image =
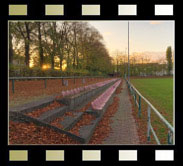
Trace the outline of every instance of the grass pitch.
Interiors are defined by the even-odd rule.
[[[173,78],[145,78],[143,79],[131,79],[131,83],[138,89],[141,94],[145,97],[157,108],[159,112],[163,114],[168,121],[172,123],[173,119]]]
[[[131,82],[142,95],[152,103],[157,110],[163,115],[168,122],[173,125],[173,78],[131,78]],[[167,128],[156,115],[152,110],[151,112],[151,123],[162,145],[163,144],[167,144],[167,138],[168,130]],[[141,118],[139,118],[137,112],[134,112],[134,116],[135,116],[139,124],[139,132],[143,137],[147,135],[147,105],[142,99],[142,114]],[[151,132],[151,142],[152,144],[156,144],[156,143]],[[143,139],[147,141],[147,138]]]

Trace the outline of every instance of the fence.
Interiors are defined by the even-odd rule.
[[[73,79],[74,84],[76,83],[76,79],[80,79],[78,78],[82,79],[82,83],[85,84],[86,82],[85,78],[86,79],[87,78],[91,79],[89,78],[110,78],[106,76],[107,77],[101,76],[73,76],[71,77],[9,77],[9,80],[13,81],[12,82],[12,92],[15,93],[15,80],[22,80],[20,81],[27,80],[44,80],[44,87],[47,88],[47,80],[52,79],[61,79],[62,86],[66,86],[64,85],[68,86],[68,82],[65,82],[66,79]]]
[[[165,119],[153,105],[143,96],[141,94],[127,79],[125,79],[126,81],[131,94],[132,96],[133,94],[135,105],[139,106],[138,107],[138,115],[140,118],[141,114],[141,100],[144,100],[147,105],[147,140],[150,141],[150,133],[152,132],[153,135],[157,144],[159,145],[161,144],[155,131],[152,126],[151,121],[151,110],[154,111],[154,112],[165,126],[168,128],[168,133],[167,140],[168,144],[174,144],[174,138],[173,140],[174,134],[174,129],[170,123]],[[138,100],[137,97],[137,93],[138,95]]]

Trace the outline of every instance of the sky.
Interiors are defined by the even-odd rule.
[[[131,21],[130,20],[129,25],[130,50],[130,54],[134,52],[154,52],[161,53],[165,52],[167,47],[171,46],[174,51],[174,21]],[[104,39],[104,43],[110,54],[112,54],[117,50],[123,52],[127,52],[128,44],[128,25],[127,21],[88,21],[88,23],[96,28],[102,35]]]

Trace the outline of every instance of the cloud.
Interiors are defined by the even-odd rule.
[[[150,21],[149,23],[153,25],[160,24],[163,22],[161,21]]]

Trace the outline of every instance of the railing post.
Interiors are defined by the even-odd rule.
[[[85,83],[85,79],[83,77],[82,82],[84,85]]]
[[[47,87],[47,80],[45,78],[44,83],[46,89]]]
[[[67,87],[69,83],[67,79],[66,81],[66,85]]]
[[[74,77],[74,85],[75,83],[75,75]]]
[[[131,86],[129,86],[130,94],[132,94],[132,90]]]
[[[134,95],[135,105],[136,107],[136,92],[134,92]]]
[[[148,104],[147,113],[148,111],[147,124],[147,141],[150,141],[150,136],[151,126],[150,128],[151,124],[151,109],[149,105]]]
[[[62,86],[64,86],[64,78],[62,78]]]
[[[134,90],[132,86],[131,87],[131,93],[133,97]]]
[[[12,91],[14,94],[14,79],[12,79]]]
[[[139,94],[139,105],[138,112],[138,116],[141,117],[141,96]]]
[[[168,144],[173,144],[173,134],[169,129],[168,134]]]

